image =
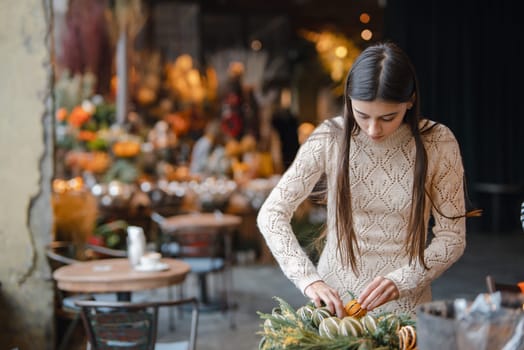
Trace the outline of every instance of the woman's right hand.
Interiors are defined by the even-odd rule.
[[[305,295],[311,299],[314,303],[316,307],[321,307],[323,303],[329,309],[332,314],[336,314],[339,318],[346,316],[346,314],[342,300],[336,290],[332,288],[323,281],[319,280],[308,285],[305,289]]]

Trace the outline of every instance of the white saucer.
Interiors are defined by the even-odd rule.
[[[137,271],[148,272],[160,271],[167,270],[169,267],[169,265],[165,263],[160,262],[156,264],[148,266],[141,265],[137,265],[133,268]]]

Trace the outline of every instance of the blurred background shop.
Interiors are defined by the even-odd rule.
[[[85,1],[54,2],[54,42],[55,162],[54,183],[55,239],[88,240],[123,249],[124,239],[117,234],[101,237],[96,228],[118,219],[150,229],[150,216],[153,211],[168,215],[194,211],[221,211],[244,215],[244,234],[236,242],[238,247],[253,250],[257,258],[268,259],[254,222],[257,210],[280,176],[291,163],[300,145],[318,122],[341,113],[344,78],[353,61],[365,45],[382,38],[384,3],[371,1],[347,4],[340,1],[324,7],[315,3],[275,2],[271,3],[207,1]],[[77,192],[82,192],[85,197],[79,202]],[[78,224],[79,215],[84,219],[83,225]]]
[[[283,172],[296,151],[298,126],[304,123],[316,125],[325,118],[340,114],[344,79],[353,60],[368,43],[384,39],[397,41],[412,57],[420,75],[423,113],[450,126],[462,145],[472,199],[497,214],[476,221],[493,229],[510,229],[519,225],[515,215],[504,204],[514,205],[522,194],[522,162],[514,162],[523,145],[517,133],[524,128],[515,110],[519,78],[522,51],[516,36],[520,25],[513,18],[510,1],[495,5],[462,2],[451,7],[443,3],[422,4],[406,1],[331,1],[327,3],[312,1],[271,1],[257,2],[229,1],[63,1],[54,2],[54,19],[56,138],[55,177],[62,180],[81,175],[90,187],[103,183],[95,192],[103,196],[109,183],[133,184],[150,189],[168,186],[172,181],[187,182],[209,176],[231,178],[242,188],[254,179],[268,179]],[[205,173],[190,173],[191,150],[211,120],[220,123],[220,140],[212,148],[223,146],[225,158],[217,169],[207,169]]]

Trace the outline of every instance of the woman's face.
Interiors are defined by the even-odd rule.
[[[352,109],[356,122],[362,131],[374,141],[379,142],[385,139],[397,130],[402,123],[407,109],[411,108],[412,104],[411,102],[395,103],[386,102],[381,100],[367,101],[363,101],[351,99],[352,105]]]

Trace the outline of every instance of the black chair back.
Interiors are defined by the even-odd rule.
[[[197,298],[192,298],[177,300],[143,302],[139,303],[127,302],[109,302],[82,300],[75,302],[80,307],[83,322],[92,350],[119,349],[154,350],[157,340],[159,309],[163,307],[180,307],[184,305],[192,305],[191,323],[187,340],[169,344],[170,348],[192,350],[196,349],[197,332],[199,312]],[[163,345],[167,347],[168,343]]]

